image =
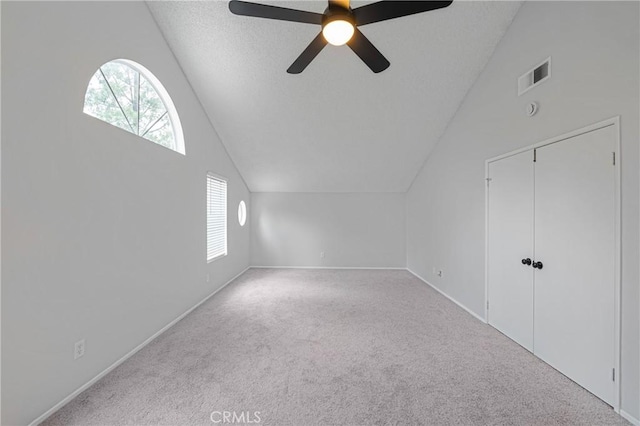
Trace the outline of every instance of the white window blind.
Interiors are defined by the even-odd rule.
[[[211,261],[218,257],[223,256],[227,254],[227,181],[211,174],[207,174],[207,260]]]

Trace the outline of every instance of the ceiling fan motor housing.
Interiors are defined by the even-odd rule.
[[[347,9],[337,5],[330,5],[325,11],[323,15],[322,22],[322,27],[324,27],[329,23],[334,21],[339,20],[347,21],[355,27],[356,26],[355,21],[351,9]]]

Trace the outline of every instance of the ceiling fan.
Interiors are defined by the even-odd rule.
[[[351,9],[349,0],[328,0],[328,6],[323,14],[237,0],[231,0],[228,7],[232,13],[239,15],[321,25],[322,30],[287,70],[291,74],[300,74],[328,43],[338,46],[347,44],[374,73],[378,73],[388,68],[390,63],[362,33],[358,28],[360,26],[446,7],[450,5],[453,1],[399,1],[393,0],[381,1]]]

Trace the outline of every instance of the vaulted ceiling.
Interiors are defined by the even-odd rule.
[[[373,74],[347,46],[327,46],[302,74],[289,75],[285,71],[321,29],[313,25],[231,15],[226,1],[202,2],[150,1],[148,5],[238,169],[252,192],[402,192],[406,191],[486,63],[520,7],[520,2],[498,1],[457,1],[447,8],[365,26],[360,29],[392,64],[387,70],[378,74]],[[326,1],[278,2],[263,3],[323,13]],[[352,2],[352,8],[371,2]]]

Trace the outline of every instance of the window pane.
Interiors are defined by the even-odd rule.
[[[173,132],[171,126],[170,120],[166,111],[165,114],[158,120],[151,124],[147,131],[145,129],[146,134],[140,135],[145,138],[171,149],[175,150]]]
[[[111,62],[102,66],[100,70],[106,78],[109,87],[116,99],[116,101],[125,117],[130,130],[133,134],[138,134],[138,116],[137,112],[138,104],[138,88],[139,74],[138,72],[123,64],[115,62]]]
[[[131,128],[126,118],[118,104],[100,70],[98,70],[92,78],[85,96],[85,101],[84,112],[99,119],[131,132]]]
[[[154,76],[143,67],[130,61],[122,60],[116,60],[105,64],[95,73],[90,82],[85,95],[84,112],[90,115],[142,137],[163,146],[184,154],[184,145],[182,139],[182,132],[176,112],[165,90]],[[173,127],[176,122],[178,131]],[[171,106],[170,110],[165,102]],[[162,97],[158,90],[163,93]]]
[[[140,83],[140,102],[139,106],[140,126],[140,135],[159,144],[175,150],[173,131],[167,110],[164,104],[151,84],[142,76]]]

